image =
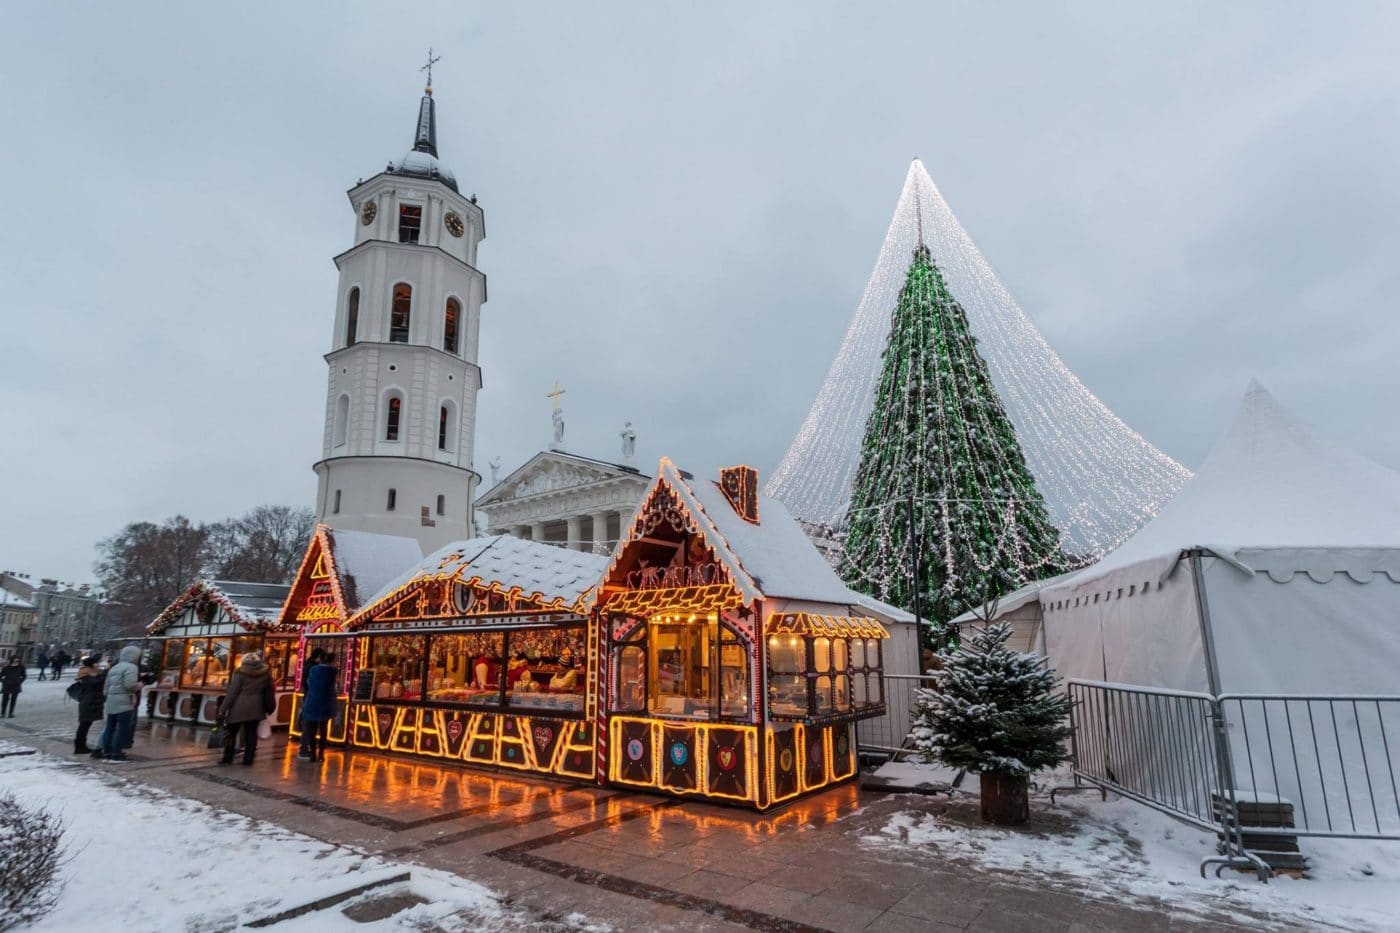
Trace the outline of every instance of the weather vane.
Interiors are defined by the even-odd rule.
[[[432,47],[430,46],[426,63],[420,69],[420,71],[425,71],[427,75],[426,91],[431,94],[432,84],[432,68],[433,64],[441,60],[441,56],[434,56]]]

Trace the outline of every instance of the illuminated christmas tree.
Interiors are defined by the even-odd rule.
[[[1056,530],[1024,457],[1014,429],[998,397],[963,310],[950,292],[926,245],[917,246],[896,305],[848,511],[839,570],[853,588],[910,610],[918,603],[924,618],[934,623],[931,642],[941,642],[941,625],[965,610],[982,605],[1021,584],[1059,571],[1065,564]],[[913,578],[913,549],[918,551],[919,578]]]

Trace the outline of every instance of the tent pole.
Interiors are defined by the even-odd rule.
[[[1201,558],[1204,552],[1196,547],[1187,552],[1195,588],[1203,651],[1211,697],[1210,714],[1216,754],[1217,775],[1220,785],[1219,795],[1222,799],[1218,802],[1222,833],[1227,848],[1226,857],[1232,862],[1254,868],[1261,881],[1268,881],[1269,867],[1255,856],[1245,850],[1239,814],[1235,775],[1227,732],[1227,726],[1220,697],[1222,691]]]
[[[1203,552],[1199,549],[1191,549],[1188,553],[1196,596],[1203,651],[1208,681],[1208,692],[1214,697],[1218,697],[1221,691],[1211,620],[1203,576],[1201,557]]]

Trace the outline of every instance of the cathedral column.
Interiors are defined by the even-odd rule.
[[[604,553],[611,553],[611,541],[608,531],[608,517],[613,513],[610,511],[600,511],[592,513],[592,536],[595,550]]]
[[[545,524],[542,522],[536,522],[531,524],[531,540],[542,542],[545,540]]]
[[[586,545],[583,539],[581,515],[571,515],[566,518],[567,530],[567,547],[572,550],[586,550]]]
[[[508,534],[519,539],[524,539],[526,535],[527,526],[523,524],[517,524],[511,526],[508,531]]]

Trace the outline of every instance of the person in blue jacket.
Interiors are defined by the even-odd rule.
[[[324,753],[329,722],[334,718],[336,705],[338,670],[324,657],[311,668],[306,677],[304,702],[302,710],[303,736],[309,736],[307,747],[310,761],[321,761]]]

